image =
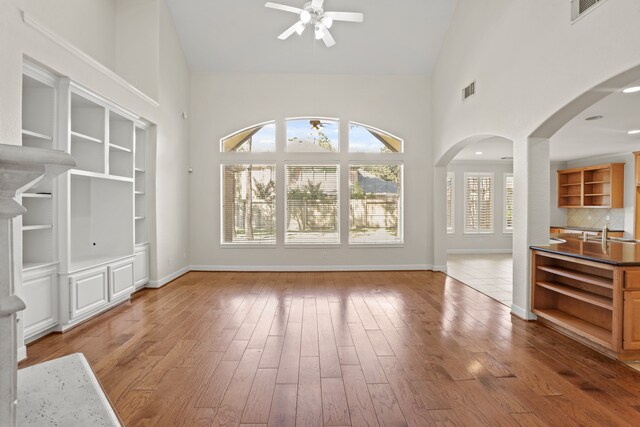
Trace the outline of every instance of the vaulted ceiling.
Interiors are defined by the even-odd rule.
[[[364,24],[336,22],[330,30],[338,44],[327,49],[321,41],[316,42],[309,28],[300,36],[294,35],[285,41],[278,40],[277,36],[297,21],[297,15],[265,8],[265,0],[166,0],[170,10],[191,69],[196,72],[364,74],[422,74],[431,72],[456,5],[456,0],[325,0],[324,10],[365,13]],[[275,0],[275,2],[302,8],[306,0]]]

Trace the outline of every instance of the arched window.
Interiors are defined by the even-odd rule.
[[[403,244],[403,140],[387,132],[355,122],[349,122],[347,135],[341,135],[340,120],[318,117],[299,117],[284,120],[284,132],[277,132],[275,120],[245,128],[221,139],[221,244],[226,245],[275,245],[282,243],[285,247],[327,245],[373,246]],[[341,204],[348,204],[348,216],[341,217]],[[284,200],[283,205],[276,204],[276,200]],[[284,206],[283,212],[278,211],[277,206]]]

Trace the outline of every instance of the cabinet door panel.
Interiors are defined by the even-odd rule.
[[[133,289],[134,284],[133,275],[133,261],[128,261],[125,263],[117,264],[109,267],[110,275],[110,286],[109,299],[112,301],[126,294],[130,293]]]
[[[139,286],[143,285],[147,283],[149,279],[149,258],[148,251],[146,248],[145,250],[137,251],[135,254],[135,262],[134,267],[135,277],[135,285]]]
[[[623,349],[628,350],[640,350],[640,291],[624,291],[624,306],[623,335],[624,339],[623,344]]]
[[[24,297],[26,305],[23,316],[24,326],[24,337],[28,338],[56,324],[58,320],[57,315],[57,290],[55,272],[47,271],[32,277],[25,277],[22,284]]]
[[[107,302],[107,283],[106,270],[99,270],[77,277],[71,277],[72,295],[72,317],[76,317],[99,307]]]

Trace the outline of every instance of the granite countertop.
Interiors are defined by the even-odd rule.
[[[121,425],[117,417],[86,359],[83,354],[78,353],[18,370],[18,391],[17,426],[104,427],[120,427]]]
[[[590,228],[586,227],[564,226],[556,226],[552,225],[551,228],[555,228],[569,230],[583,231],[590,232],[601,232],[603,228]],[[609,229],[609,232],[624,232],[624,230],[620,229]]]
[[[535,245],[530,247],[531,249],[545,252],[552,253],[618,266],[640,266],[640,244],[636,243],[632,243],[609,241],[604,245],[598,240],[584,241],[575,234],[567,233],[560,234],[552,234],[551,237],[565,240],[565,243],[561,243],[545,245]]]

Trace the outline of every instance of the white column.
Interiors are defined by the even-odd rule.
[[[513,298],[512,313],[524,319],[535,319],[535,315],[531,313],[530,281],[531,265],[530,246],[548,244],[549,238],[550,216],[550,202],[549,198],[550,178],[549,139],[537,138],[517,138],[514,142],[514,224],[513,247]]]
[[[447,199],[446,190],[447,166],[436,166],[434,169],[434,199],[433,240],[433,270],[447,272],[447,252],[446,211]]]

